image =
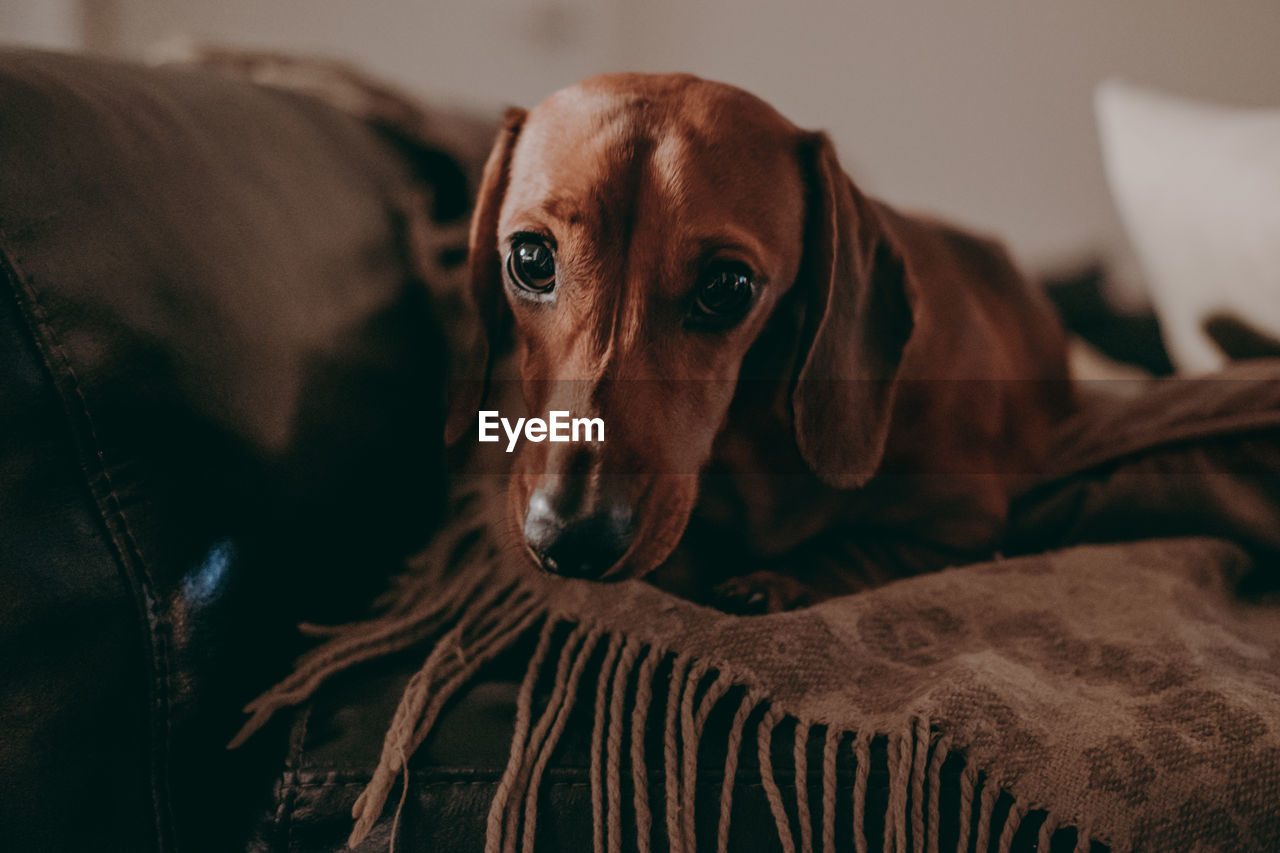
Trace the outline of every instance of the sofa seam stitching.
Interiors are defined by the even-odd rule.
[[[4,230],[0,227],[0,256],[6,263],[20,313],[26,317],[31,336],[64,406],[64,416],[73,422],[72,409],[82,418],[87,437],[70,422],[73,437],[79,432],[90,448],[78,447],[82,476],[128,576],[130,563],[137,570],[139,583],[135,594],[143,611],[148,650],[156,667],[149,680],[155,690],[149,709],[161,718],[151,723],[163,733],[162,753],[155,761],[160,779],[153,779],[153,791],[158,786],[164,793],[163,803],[153,803],[159,819],[162,812],[169,826],[158,826],[161,836],[158,840],[162,850],[166,840],[172,840],[175,825],[169,789],[169,762],[172,740],[171,717],[169,713],[169,663],[166,645],[161,635],[160,625],[165,622],[160,615],[155,582],[108,470],[99,433],[79,378],[63,344],[51,322],[33,278],[25,271],[22,258],[10,251]],[[105,495],[92,484],[93,474],[86,463],[87,449],[91,449],[98,462],[93,467],[105,484]],[[120,531],[115,533],[108,518],[113,515],[119,519]]]

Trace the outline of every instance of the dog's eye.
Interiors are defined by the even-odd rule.
[[[544,294],[550,292],[555,284],[555,260],[553,250],[543,243],[526,239],[515,243],[507,257],[507,272],[511,279],[518,287],[535,294]]]
[[[744,317],[751,305],[756,290],[751,271],[744,265],[737,263],[724,263],[711,266],[702,277],[695,293],[691,320],[699,325],[723,328],[736,322]]]

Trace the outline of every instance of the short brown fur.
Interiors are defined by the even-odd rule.
[[[907,216],[863,195],[843,171],[826,135],[800,130],[750,93],[687,75],[618,74],[595,77],[555,94],[527,113],[512,110],[487,164],[472,227],[472,288],[492,342],[512,334],[526,402],[532,413],[562,408],[607,423],[608,440],[600,446],[523,444],[508,487],[510,524],[521,532],[530,495],[551,478],[599,479],[621,471],[634,530],[628,549],[603,577],[649,576],[661,585],[730,605],[783,609],[996,548],[1011,498],[1041,466],[1050,427],[1070,406],[1064,334],[1045,298],[1027,286],[1000,246],[939,223]],[[742,261],[757,273],[758,301],[740,324],[714,335],[683,330],[679,313],[708,249]],[[556,245],[557,290],[554,308],[524,304],[504,284],[503,261],[512,233],[547,233]],[[732,552],[752,568],[742,577],[723,577],[721,561],[700,557],[699,542],[721,558]],[[453,433],[475,416],[475,396],[461,396]]]

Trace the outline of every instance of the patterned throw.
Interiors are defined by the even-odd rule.
[[[575,703],[590,703],[596,849],[615,850],[662,835],[674,850],[726,849],[739,748],[755,749],[783,851],[866,848],[866,821],[883,822],[884,849],[935,850],[940,836],[959,839],[958,849],[1007,850],[1016,838],[1058,845],[1065,831],[1082,851],[1094,840],[1118,849],[1280,850],[1280,601],[1248,591],[1275,584],[1280,543],[1280,364],[1230,372],[1212,380],[1170,382],[1129,403],[1100,403],[1062,432],[1059,477],[1026,502],[1014,537],[1028,551],[1037,536],[1054,542],[1054,550],[943,571],[787,614],[739,618],[689,604],[635,580],[613,585],[542,578],[500,556],[482,509],[503,502],[474,496],[460,500],[455,520],[388,595],[378,619],[335,629],[277,688],[255,701],[243,739],[279,708],[301,702],[334,672],[411,645],[433,649],[422,669],[410,680],[386,735],[380,766],[354,809],[353,847],[377,821],[399,818],[392,799],[414,750],[429,736],[442,707],[494,657],[525,636],[530,654],[509,761],[488,815],[488,851],[532,849],[540,782]],[[713,708],[733,721],[714,734],[728,745],[717,839],[695,837],[694,802],[698,746]],[[822,779],[820,785],[779,786],[774,762],[779,737],[795,741],[788,773]],[[873,749],[888,755],[889,803],[877,807],[867,795]],[[853,822],[836,821],[836,765],[854,767]],[[947,758],[962,759],[958,797],[941,794]],[[665,748],[659,767],[645,751],[643,733],[660,725]],[[1129,542],[1059,547],[1110,531],[1133,531]],[[663,802],[648,802],[648,779],[662,779]],[[535,684],[552,685],[546,701],[535,701]]]

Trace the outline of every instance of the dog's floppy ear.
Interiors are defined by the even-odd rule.
[[[914,325],[903,264],[882,227],[878,212],[845,175],[826,134],[812,134],[802,139],[802,156],[808,169],[809,194],[805,255],[798,287],[805,305],[797,374],[791,398],[796,440],[806,464],[825,482],[838,488],[853,488],[864,484],[877,471],[884,453],[902,353]]]
[[[511,156],[527,113],[524,109],[512,108],[507,111],[504,122],[485,165],[471,221],[469,244],[470,294],[479,319],[479,325],[466,359],[471,375],[454,376],[451,382],[448,419],[445,433],[446,443],[453,444],[463,435],[475,418],[486,393],[492,355],[491,349],[502,336],[508,317],[503,292],[501,261],[497,244],[498,218],[508,182]]]

